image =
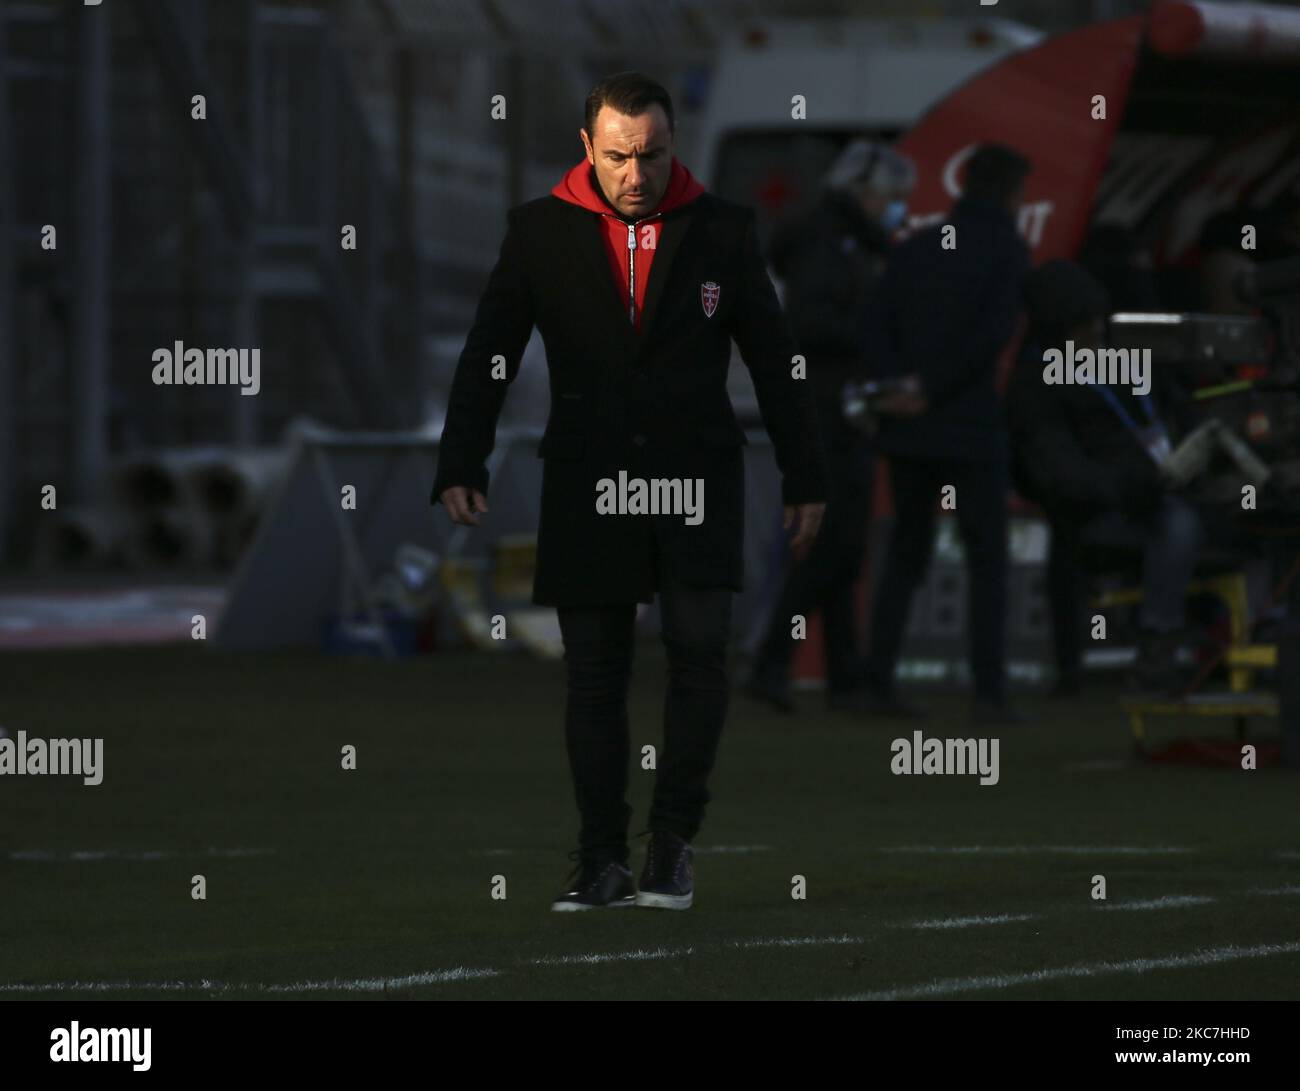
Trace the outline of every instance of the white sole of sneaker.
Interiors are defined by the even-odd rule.
[[[659,908],[674,910],[682,910],[690,908],[693,903],[693,891],[684,895],[672,895],[647,892],[638,892],[635,903],[638,907]]]
[[[569,902],[554,902],[551,909],[556,912],[571,912],[593,910],[625,908],[634,907],[637,903],[631,899],[627,899],[607,904],[603,906],[591,905]]]

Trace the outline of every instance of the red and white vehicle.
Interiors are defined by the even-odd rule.
[[[1300,192],[1300,10],[1266,5],[1175,1],[1156,4],[1147,15],[1115,20],[1054,36],[987,69],[938,103],[897,145],[918,164],[919,182],[911,204],[913,226],[943,217],[960,190],[962,165],[976,144],[990,140],[1019,148],[1033,163],[1019,223],[1036,261],[1073,256],[1092,225],[1103,223],[1129,228],[1145,242],[1160,266],[1192,261],[1202,225],[1213,214],[1237,206],[1257,210],[1262,220],[1277,203]],[[1103,99],[1105,117],[1095,116]]]
[[[1262,226],[1282,204],[1300,198],[1300,10],[1268,5],[1166,0],[1142,15],[1106,22],[1046,38],[977,72],[930,108],[895,144],[918,165],[918,184],[910,203],[912,228],[943,219],[961,191],[964,163],[978,143],[995,142],[1014,146],[1033,162],[1018,220],[1035,261],[1074,257],[1093,227],[1112,224],[1129,230],[1151,256],[1162,285],[1174,292],[1200,265],[1199,239],[1206,222],[1221,211],[1243,210]],[[946,628],[913,632],[913,660],[901,666],[917,677],[951,678],[965,658],[962,596],[949,596],[943,604]],[[1044,635],[1018,631],[1014,621],[1009,632],[1009,668],[1014,676],[1039,677]],[[1047,535],[1033,516],[1013,522],[1012,560],[1021,570],[1041,564]],[[797,660],[803,678],[820,677],[820,638],[815,628]],[[938,557],[957,564],[951,530],[941,523]],[[1011,618],[1040,612],[1025,600],[1007,604]],[[924,594],[929,614],[936,614],[937,583]],[[1012,574],[1013,600],[1028,582]]]

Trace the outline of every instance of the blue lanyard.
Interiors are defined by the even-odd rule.
[[[1115,393],[1108,384],[1096,384],[1095,388],[1132,434],[1141,438],[1143,430],[1139,428],[1133,418],[1119,401]],[[1150,394],[1139,398],[1150,426],[1158,424],[1149,400]]]

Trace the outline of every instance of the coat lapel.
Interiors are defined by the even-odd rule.
[[[589,297],[594,300],[597,313],[608,328],[612,327],[622,345],[622,357],[627,358],[637,351],[637,336],[628,318],[627,303],[619,299],[613,283],[604,238],[605,228],[603,218],[586,211],[574,209],[580,213],[580,223],[577,231],[578,249],[582,259],[582,265],[590,285]]]
[[[577,236],[583,271],[591,286],[590,294],[605,322],[615,328],[626,352],[624,358],[638,357],[644,352],[670,276],[672,264],[694,221],[693,205],[664,215],[645,293],[640,335],[636,331],[628,317],[627,301],[619,299],[613,288],[605,243],[603,218],[581,210],[581,223]]]
[[[644,353],[670,274],[673,260],[688,233],[694,218],[691,214],[692,209],[688,206],[676,214],[668,213],[663,219],[644,299],[644,311],[642,317],[638,351]]]

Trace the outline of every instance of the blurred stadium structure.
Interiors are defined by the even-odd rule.
[[[0,562],[20,577],[31,569],[110,568],[235,575],[233,589],[263,609],[306,544],[320,552],[318,608],[326,584],[358,580],[363,603],[402,543],[491,567],[528,527],[536,499],[534,459],[508,456],[522,513],[503,540],[457,535],[423,506],[446,386],[499,245],[507,207],[545,193],[577,156],[582,100],[598,77],[628,66],[651,71],[675,96],[679,156],[716,191],[759,207],[762,224],[798,210],[845,139],[861,131],[892,139],[972,74],[1046,34],[1146,10],[1146,2],[1040,0],[982,7],[969,1],[841,3],[745,0],[533,4],[525,0],[353,0],[274,4],[240,0],[115,0],[98,7],[47,0],[6,4],[0,14]],[[350,541],[319,506],[307,505],[322,522],[281,526],[256,562],[249,547],[267,504],[302,504],[301,489],[331,485],[320,458],[347,448],[376,487],[419,497]],[[152,352],[175,343],[260,348],[265,369],[256,398],[226,387],[162,387],[151,382]],[[771,451],[759,435],[749,449],[748,589],[736,605],[739,628],[752,628],[777,539]],[[774,58],[822,92],[820,122],[806,132],[759,130],[758,96]],[[535,335],[503,413],[502,447],[529,455],[549,402],[540,338]],[[746,369],[732,367],[732,398],[742,419],[756,424]],[[497,125],[488,114],[492,95],[505,94],[511,123]],[[358,249],[340,250],[342,224],[356,226]],[[58,510],[41,510],[41,488],[58,486]],[[206,96],[206,122],[191,120],[191,96]],[[57,227],[58,249],[43,248],[44,224]]]
[[[583,95],[598,76],[619,67],[646,65],[669,86],[680,106],[680,153],[689,161],[718,45],[737,28],[773,15],[970,16],[969,3],[812,4],[767,2],[544,4],[515,0],[371,0],[273,4],[236,0],[116,0],[98,9],[49,0],[4,4],[0,26],[0,338],[0,557],[103,557],[108,485],[118,458],[140,459],[156,449],[218,444],[243,449],[275,442],[300,413],[341,428],[408,428],[428,421],[498,244],[505,207],[546,191],[578,152],[576,132]],[[195,343],[261,346],[269,367],[262,395],[153,386],[143,363],[155,347],[188,338]],[[1115,3],[1018,3],[1016,18],[1049,27],[1114,13]],[[68,520],[38,541],[37,489],[56,482]],[[484,105],[493,93],[506,93],[515,124],[493,128]],[[354,224],[364,244],[347,261],[337,245],[340,223]],[[191,94],[207,96],[207,124],[189,120]],[[58,227],[58,250],[41,249],[43,224]],[[202,556],[165,540],[158,548],[193,562]],[[521,390],[512,404],[536,403]]]

